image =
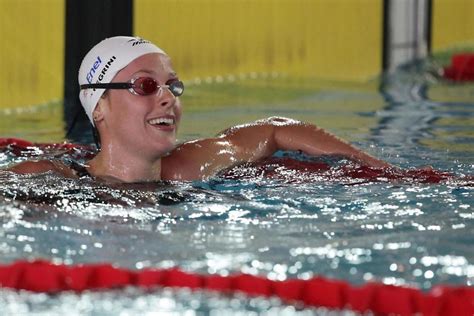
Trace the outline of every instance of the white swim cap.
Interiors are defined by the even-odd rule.
[[[79,85],[95,83],[110,83],[117,73],[134,60],[143,55],[151,53],[159,53],[166,54],[164,51],[152,43],[139,37],[118,36],[105,39],[93,47],[86,55],[82,61],[79,71],[78,77]],[[105,89],[88,89],[80,90],[79,97],[85,111],[94,126],[93,113],[99,99],[105,91]]]

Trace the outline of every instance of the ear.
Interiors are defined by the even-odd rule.
[[[106,109],[106,103],[105,99],[101,98],[100,98],[96,107],[93,112],[93,116],[94,124],[97,126],[98,123],[104,120]]]

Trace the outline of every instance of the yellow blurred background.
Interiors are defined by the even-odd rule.
[[[134,34],[153,41],[170,54],[181,77],[186,80],[198,78],[256,73],[283,73],[291,75],[349,81],[364,81],[379,75],[382,67],[382,57],[383,1],[377,0],[134,0]],[[2,41],[0,52],[0,109],[26,107],[63,99],[64,72],[65,0],[0,0],[0,37]],[[460,43],[472,42],[474,38],[474,0],[433,0],[432,41],[433,51],[449,48]]]

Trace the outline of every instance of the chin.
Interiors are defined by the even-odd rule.
[[[165,143],[162,143],[158,144],[160,145],[154,146],[154,152],[159,154],[161,156],[165,155],[174,149],[175,147],[176,142],[175,141],[164,144]]]

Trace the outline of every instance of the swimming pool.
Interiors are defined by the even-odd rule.
[[[0,211],[2,222],[0,233],[1,263],[9,263],[19,259],[46,259],[56,263],[70,264],[111,262],[121,267],[133,269],[177,267],[195,273],[227,275],[238,272],[264,276],[273,280],[293,278],[306,279],[316,275],[345,280],[353,284],[379,281],[386,284],[411,285],[427,290],[438,284],[471,285],[474,281],[474,241],[473,182],[462,177],[474,174],[474,89],[472,85],[455,85],[439,82],[423,67],[408,67],[385,79],[381,94],[378,80],[362,84],[290,78],[276,74],[254,74],[193,80],[186,92],[183,123],[180,132],[180,140],[209,136],[231,125],[273,115],[286,116],[314,123],[355,144],[374,155],[404,168],[428,165],[454,174],[457,180],[433,184],[403,179],[392,181],[382,178],[365,181],[336,172],[347,162],[334,158],[315,159],[334,166],[330,175],[311,174],[305,178],[299,171],[279,169],[280,179],[256,176],[237,180],[230,177],[217,177],[207,181],[126,185],[104,185],[85,180],[62,179],[50,174],[27,176],[0,173]],[[71,313],[70,306],[77,305],[77,313],[114,315],[151,312],[199,314],[250,313],[310,314],[327,310],[303,309],[299,306],[286,305],[276,299],[249,298],[239,294],[232,296],[185,290],[158,289],[151,292],[130,288],[123,290],[47,295],[1,289],[0,313],[32,312],[39,314]],[[5,114],[2,120],[13,122],[0,135],[24,138],[35,141],[60,141],[62,127],[59,104],[50,104],[23,112]],[[57,150],[36,150],[20,153],[10,148],[0,152],[0,167],[31,157],[52,157],[64,154]],[[53,124],[46,125],[37,117],[46,116]],[[302,160],[310,158],[296,155],[292,157]]]

